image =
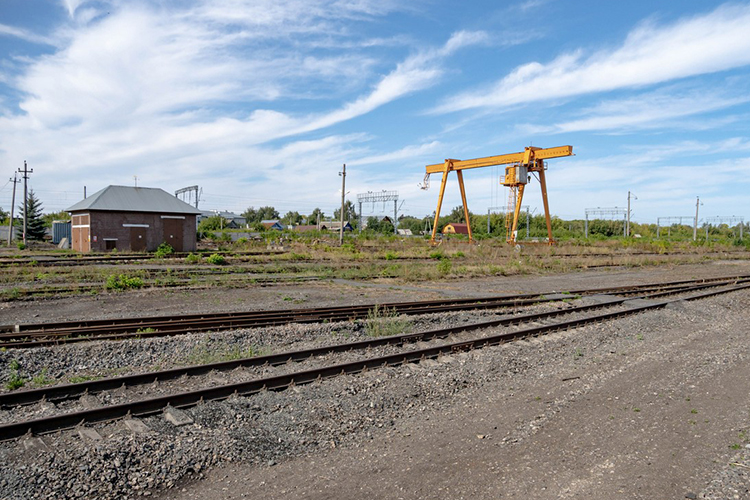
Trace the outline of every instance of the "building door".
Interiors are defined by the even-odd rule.
[[[147,228],[141,227],[130,227],[130,247],[131,251],[135,251],[140,252],[145,251],[147,247],[147,243],[146,238]]]
[[[164,232],[163,237],[164,242],[168,244],[177,252],[183,252],[183,227],[184,219],[166,219],[162,219]]]
[[[81,252],[88,252],[91,250],[90,233],[90,217],[87,213],[86,215],[75,215],[72,217],[71,238],[71,248]]]

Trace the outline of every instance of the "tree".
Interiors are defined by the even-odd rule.
[[[272,220],[279,219],[279,213],[273,206],[264,206],[256,210],[254,207],[249,207],[246,211],[241,214],[249,225],[253,225],[254,223],[258,223],[263,220]]]
[[[270,206],[265,206],[258,209],[257,215],[258,219],[257,222],[264,220],[275,220],[279,219],[279,213],[274,207]]]
[[[214,216],[208,217],[201,220],[199,224],[197,229],[199,233],[221,230],[225,225],[223,218],[219,214]]]
[[[49,213],[44,215],[43,218],[45,222],[45,227],[52,227],[53,221],[67,221],[71,219],[70,214],[65,211],[62,211],[54,213]]]
[[[296,211],[289,211],[280,221],[286,225],[297,225],[302,223],[303,217]]]
[[[245,219],[248,224],[251,224],[260,220],[259,218],[258,220],[258,212],[253,208],[255,207],[249,207],[241,214]]]
[[[344,207],[344,221],[356,221],[358,217],[354,204],[350,201],[346,200]],[[334,212],[333,219],[338,221],[340,219],[341,209],[337,208]]]
[[[321,221],[322,220],[324,219],[324,215],[323,211],[319,208],[315,208],[308,218],[308,224],[317,224],[318,220],[318,217]]]
[[[26,235],[26,239],[42,241],[46,233],[45,228],[45,222],[42,213],[43,208],[39,199],[35,196],[33,189],[28,191],[26,206],[27,204],[27,221],[26,225],[27,229]],[[19,207],[19,213],[23,215],[23,203]],[[22,225],[19,229],[23,231]]]
[[[0,209],[0,222],[7,222],[7,218],[9,217],[9,213],[4,211],[1,206]]]
[[[464,223],[466,222],[465,218],[464,209],[463,205],[458,205],[460,206],[454,207],[448,216],[449,221],[455,223]],[[472,215],[470,211],[469,213],[470,217]]]

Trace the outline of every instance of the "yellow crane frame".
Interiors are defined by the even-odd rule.
[[[502,184],[509,187],[515,198],[512,226],[508,224],[507,242],[514,245],[518,224],[518,219],[525,185],[528,181],[528,172],[535,172],[539,174],[547,227],[549,245],[553,244],[546,185],[544,159],[573,156],[572,145],[550,148],[526,147],[523,152],[486,157],[467,160],[447,159],[441,164],[427,165],[425,178],[434,173],[442,173],[442,179],[431,239],[434,244],[442,204],[449,172],[456,171],[468,230],[469,242],[473,241],[467,204],[462,171],[467,169],[510,164],[506,169],[505,179]]]

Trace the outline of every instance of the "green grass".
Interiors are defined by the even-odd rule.
[[[120,291],[131,289],[135,289],[143,287],[144,283],[143,279],[137,276],[131,276],[124,274],[120,274],[118,275],[111,275],[107,277],[105,284],[105,289],[109,290]]]
[[[27,381],[27,379],[22,378],[19,372],[20,370],[20,363],[16,359],[12,359],[9,363],[9,368],[11,373],[9,378],[5,385],[8,390],[15,390],[24,386]]]
[[[231,346],[221,343],[211,342],[207,340],[195,346],[190,353],[185,357],[184,362],[190,365],[200,365],[253,357],[262,355],[266,352],[253,346],[245,349],[238,346]]]

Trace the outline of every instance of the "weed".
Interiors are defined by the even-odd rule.
[[[582,349],[580,348],[576,348],[573,354],[573,358],[576,359],[584,356],[584,353]]]
[[[403,319],[399,317],[395,309],[390,309],[376,305],[375,307],[368,312],[367,321],[365,325],[367,335],[375,337],[396,335],[402,333],[411,326],[411,321],[407,319]]]
[[[738,450],[742,448],[742,446],[740,444],[736,443],[729,446],[729,448],[733,450]]]
[[[20,363],[16,359],[12,359],[9,364],[9,368],[11,373],[9,378],[5,385],[8,390],[15,390],[24,386],[27,380],[20,376],[19,372],[20,368]]]
[[[636,407],[632,409],[634,410],[632,411],[636,412],[640,412],[641,410],[641,409]]]
[[[385,260],[394,260],[398,259],[398,256],[396,252],[387,251],[385,255]]]
[[[195,264],[200,262],[202,258],[199,254],[191,253],[185,258],[185,262],[191,264]]]
[[[25,244],[21,241],[20,240],[17,244],[18,251],[19,250],[24,250],[27,248],[26,244]]]
[[[265,352],[254,347],[243,349],[238,346],[231,346],[219,343],[211,343],[208,339],[193,347],[191,352],[185,359],[186,364],[199,365],[259,356]]]
[[[640,333],[636,335],[636,339],[640,341],[644,340],[644,338],[643,334],[640,334]]]
[[[696,414],[699,412],[695,409],[691,409],[691,414]]]
[[[209,264],[216,265],[224,265],[227,263],[225,258],[222,255],[214,253],[215,254],[212,254],[206,259]]]
[[[97,376],[88,376],[85,375],[81,376],[72,376],[68,378],[69,382],[74,384],[76,383],[80,383],[95,380],[102,378],[103,377]]]
[[[167,243],[161,243],[157,248],[154,255],[158,258],[164,258],[174,253],[174,248]]]
[[[32,383],[37,386],[44,386],[54,384],[55,380],[47,376],[47,368],[44,368],[40,374],[32,378]]]
[[[121,291],[133,288],[141,288],[144,284],[143,279],[136,276],[129,276],[125,274],[121,274],[117,275],[111,275],[106,278],[105,289],[110,290]]]
[[[461,258],[465,257],[465,256],[464,252],[460,251],[456,252],[453,255],[454,258]]]
[[[446,258],[443,258],[438,262],[437,267],[438,273],[441,275],[446,275],[450,273],[452,268],[452,264],[450,260]]]
[[[147,328],[140,328],[136,330],[136,333],[140,334],[147,333],[156,333],[158,330],[154,328],[150,327],[145,327]]]
[[[444,254],[439,250],[435,251],[434,251],[429,254],[429,258],[437,260],[441,260],[445,258]]]

